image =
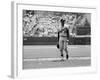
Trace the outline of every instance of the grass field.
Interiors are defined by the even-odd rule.
[[[43,68],[47,68],[62,67],[73,67],[86,66],[90,66],[91,64],[91,46],[89,45],[69,45],[68,48],[69,55],[69,59],[67,61],[64,57],[64,61],[61,60],[60,52],[59,51],[56,47],[56,45],[38,45],[34,46],[36,45],[32,46],[32,45],[30,46],[23,46],[23,69],[30,69]]]

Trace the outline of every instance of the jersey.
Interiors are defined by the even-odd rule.
[[[58,33],[58,42],[60,37],[61,37],[65,38],[64,37],[68,39],[69,39],[69,30],[70,29],[66,28],[64,30],[60,32],[59,30]]]

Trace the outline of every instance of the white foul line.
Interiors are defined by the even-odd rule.
[[[22,61],[53,61],[58,60],[62,60],[62,58],[39,58],[37,59],[25,59]],[[71,57],[67,60],[86,60],[91,59],[91,57]],[[63,58],[63,60],[66,60],[66,58]]]

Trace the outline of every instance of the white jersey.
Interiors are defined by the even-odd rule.
[[[65,28],[60,28],[60,31],[63,29],[65,29],[65,32],[64,30],[61,32],[60,32],[60,36],[63,37],[67,37],[66,28],[69,28],[69,25],[65,24],[64,27]]]

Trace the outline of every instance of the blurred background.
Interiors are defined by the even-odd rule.
[[[66,20],[65,25],[66,23],[69,27],[70,33],[76,34],[75,35],[75,37],[71,37],[71,35],[69,39],[69,44],[72,45],[90,45],[91,43],[91,15],[90,13],[77,13],[67,12],[63,12],[47,11],[31,10],[23,10],[23,45],[55,45],[57,42],[57,34],[58,30],[60,27],[61,26],[60,21],[62,18]]]

